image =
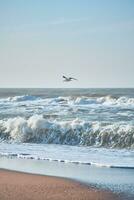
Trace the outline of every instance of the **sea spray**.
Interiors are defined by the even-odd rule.
[[[19,142],[45,143],[63,144],[74,145],[82,145],[91,146],[124,148],[134,148],[134,126],[122,123],[114,123],[90,122],[78,119],[74,119],[73,121],[65,121],[47,120],[41,115],[33,115],[27,119],[22,117],[10,118],[6,120],[0,120],[0,133],[1,131],[0,137],[6,139],[4,140]]]

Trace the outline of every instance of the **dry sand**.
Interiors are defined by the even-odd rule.
[[[62,178],[53,177],[23,173],[5,170],[0,170],[0,200],[118,200],[119,198],[114,194],[110,192],[98,190],[94,188],[83,185],[80,183],[66,179]]]

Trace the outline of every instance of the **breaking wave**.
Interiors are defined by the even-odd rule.
[[[107,97],[101,97],[97,99],[97,101],[106,105],[116,105],[121,106],[119,105],[124,106],[122,105],[126,106],[124,105],[129,106],[134,106],[134,98],[130,98],[123,96],[118,98],[114,98],[110,96],[105,96]]]
[[[44,119],[42,115],[34,115],[27,119],[21,117],[11,118],[4,120],[0,120],[0,136],[1,140],[14,142],[31,143],[61,144],[76,145],[97,146],[101,147],[124,148],[134,148],[134,126],[129,124],[118,123],[114,123],[92,122],[76,119],[72,121],[64,121],[48,120]]]
[[[8,101],[13,102],[28,101],[38,100],[42,99],[39,97],[27,95],[21,95],[23,96],[19,96],[9,97],[5,99],[1,99],[0,101],[7,101],[10,102]]]
[[[131,98],[124,96],[116,98],[109,95],[110,96],[95,97],[85,97],[87,96],[75,97],[71,96],[63,97],[61,96],[53,98],[43,98],[43,99],[37,96],[25,95],[20,95],[22,96],[17,96],[9,97],[5,99],[0,99],[0,101],[9,101],[13,102],[28,101],[42,100],[46,100],[50,102],[60,102],[64,101],[68,103],[76,104],[80,105],[93,104],[106,104],[121,105],[133,105],[134,107],[134,98]]]
[[[94,98],[82,97],[78,97],[72,102],[76,105],[81,105],[96,104],[101,104],[107,106],[134,106],[134,98],[129,98],[124,96],[117,98],[115,98],[110,96],[106,96],[104,97]]]

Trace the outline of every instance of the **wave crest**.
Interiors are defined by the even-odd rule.
[[[0,103],[14,102],[29,101],[36,101],[36,99],[38,104],[38,100],[42,100],[45,104],[54,105],[67,104],[65,105],[72,106],[89,106],[93,104],[95,107],[95,105],[108,106],[113,106],[126,107],[131,106],[129,107],[134,107],[134,98],[131,98],[123,96],[118,98],[117,98],[110,96],[96,97],[98,98],[92,97],[88,97],[84,96],[80,97],[73,97],[69,96],[65,97],[61,97],[61,96],[53,98],[43,98],[43,99],[39,97],[35,96],[27,95],[21,95],[23,96],[19,96],[9,97],[5,99],[0,99]]]
[[[134,126],[120,123],[108,124],[97,122],[89,122],[77,119],[70,121],[65,121],[59,122],[55,120],[51,121],[45,119],[40,115],[34,115],[28,119],[20,117],[15,118],[11,118],[7,120],[0,120],[0,138],[4,140],[19,142],[47,143],[62,144],[76,145],[97,146],[109,147],[126,148],[134,148]]]
[[[33,96],[29,95],[24,95],[20,96],[8,97],[9,98],[3,100],[13,102],[28,101],[39,100],[40,100],[40,97]]]

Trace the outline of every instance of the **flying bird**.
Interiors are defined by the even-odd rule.
[[[78,80],[72,77],[70,77],[62,76],[64,80],[62,81],[67,82],[69,82],[73,80]]]

